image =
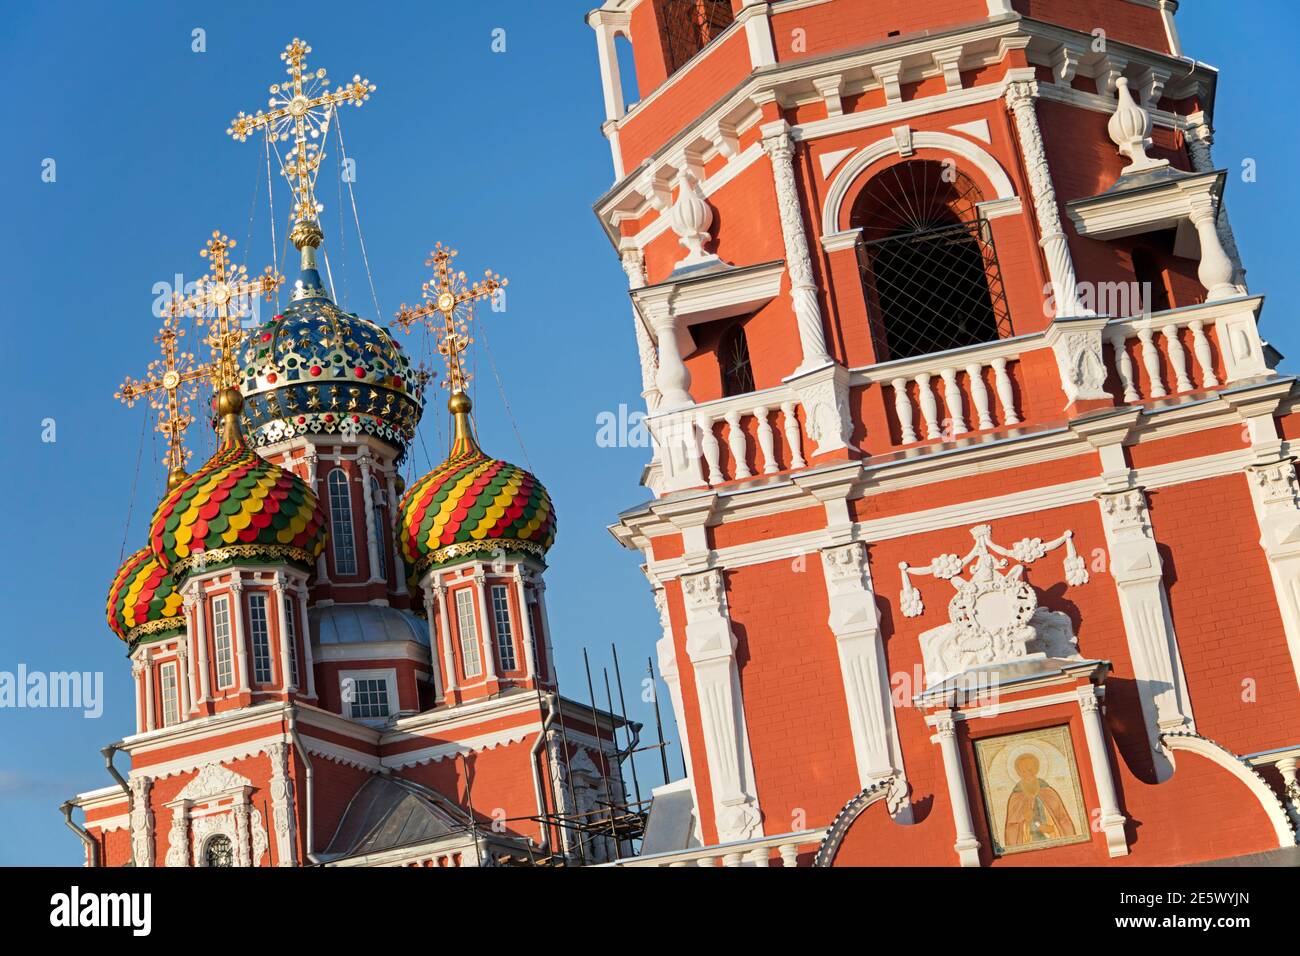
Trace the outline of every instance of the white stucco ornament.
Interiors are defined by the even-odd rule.
[[[1079,658],[1077,642],[1068,616],[1040,607],[1034,589],[1023,578],[1025,567],[1064,545],[1065,549],[1064,572],[1067,583],[1080,586],[1089,580],[1083,560],[1076,552],[1070,530],[1048,543],[1039,538],[1024,538],[1008,549],[993,543],[989,525],[973,527],[974,547],[964,556],[943,553],[921,568],[900,563],[902,578],[900,608],[905,617],[919,617],[925,609],[921,593],[911,582],[912,575],[927,575],[950,581],[956,593],[949,603],[949,622],[919,636],[928,687],[973,667],[1037,657]],[[1006,572],[1009,559],[1018,562]]]
[[[1146,149],[1152,145],[1151,137],[1152,121],[1148,112],[1136,103],[1129,89],[1129,81],[1124,76],[1116,80],[1117,94],[1117,107],[1108,124],[1109,136],[1118,148],[1118,152],[1131,161],[1122,171],[1125,175],[1170,165],[1167,160],[1156,160],[1146,155]]]

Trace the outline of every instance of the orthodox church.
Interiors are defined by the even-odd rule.
[[[284,310],[245,329],[250,303],[279,291],[283,279],[271,269],[253,278],[231,260],[232,241],[216,232],[203,250],[209,271],[191,297],[176,296],[157,339],[163,353],[142,380],[127,379],[118,397],[151,400],[168,441],[169,490],[153,512],[147,541],[120,566],[108,590],[107,623],[130,657],[136,706],[134,732],[103,750],[112,785],[80,795],[63,807],[94,866],[469,866],[594,863],[628,852],[627,836],[611,808],[626,803],[616,735],[628,721],[559,694],[545,599],[545,559],[556,533],[556,512],[544,485],[530,472],[486,454],[476,437],[463,359],[475,302],[490,299],[506,282],[493,274],[467,285],[450,248],[435,247],[421,306],[400,312],[397,327],[427,324],[446,360],[452,439],[447,458],[405,489],[399,471],[424,410],[428,371],[415,367],[389,330],[337,307],[317,266],[322,237],[314,191],[322,137],[340,106],[363,104],[375,87],[359,77],[334,89],[305,63],[310,48],[296,38],[282,55],[290,80],[272,87],[272,110],[232,121],[235,140],[265,132],[269,145],[292,144],[283,166],[296,197],[292,240],[301,265]],[[188,400],[210,387],[217,451],[187,474]],[[212,351],[206,363],[179,349],[187,318]],[[73,807],[84,810],[84,826],[72,822]]]

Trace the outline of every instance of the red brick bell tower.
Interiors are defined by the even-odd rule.
[[[1232,184],[1211,153],[1217,71],[1182,54],[1173,0],[956,0],[924,4],[874,0],[608,0],[587,17],[597,42],[614,181],[595,207],[626,272],[654,451],[644,478],[649,498],[620,515],[612,534],[644,557],[664,629],[657,653],[682,735],[689,779],[655,798],[691,803],[694,838],[638,862],[1011,865],[1176,864],[1245,856],[1295,845],[1300,718],[1300,506],[1290,442],[1300,429],[1294,386],[1257,330],[1263,297],[1250,289],[1224,203]]]

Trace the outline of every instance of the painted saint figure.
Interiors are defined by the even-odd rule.
[[[1076,831],[1061,797],[1056,790],[1037,776],[1041,765],[1038,757],[1031,753],[1023,753],[1015,759],[1014,768],[1019,780],[1008,798],[1004,839],[1004,847],[1016,847],[1052,841],[1075,835]]]

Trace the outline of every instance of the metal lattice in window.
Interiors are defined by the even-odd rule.
[[[493,585],[491,590],[494,624],[500,666],[503,671],[515,670],[516,663],[507,589],[507,585]]]
[[[734,19],[731,0],[658,0],[657,9],[665,61],[669,75],[674,73],[730,25]]]
[[[744,394],[754,391],[755,387],[746,335],[742,325],[736,323],[721,336],[718,348],[718,352],[721,371],[724,397]]]
[[[233,842],[226,835],[218,834],[210,838],[204,845],[204,865],[208,867],[223,868],[232,868],[234,864]]]
[[[995,340],[1013,334],[1003,283],[987,222],[978,217],[979,190],[969,178],[940,162],[917,160],[897,164],[873,178],[856,201],[851,222],[863,230],[858,255],[877,360],[901,359]]]
[[[269,684],[272,680],[272,666],[266,598],[265,594],[255,593],[248,596],[249,633],[254,669],[254,682],[260,684]]]

